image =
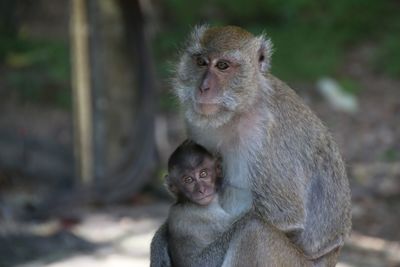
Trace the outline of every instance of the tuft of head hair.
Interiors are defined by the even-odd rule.
[[[212,48],[216,50],[216,52],[222,52],[237,49],[245,46],[248,42],[254,38],[254,35],[247,31],[239,27],[235,26],[225,26],[221,27],[213,27],[204,32],[200,42],[203,47],[207,47]]]
[[[205,157],[213,158],[212,154],[208,151],[202,146],[188,139],[186,140],[180,145],[177,148],[171,155],[168,161],[168,171],[171,172],[175,169],[183,170],[184,169],[189,169],[194,168],[201,164]]]
[[[240,27],[231,25],[225,26],[210,27],[207,25],[201,25],[195,27],[186,43],[186,51],[190,54],[196,54],[204,52],[209,52],[222,53],[235,50],[250,49],[257,53],[259,63],[261,72],[265,73],[269,71],[271,58],[273,50],[273,46],[271,41],[264,33],[258,36],[255,36],[251,33]]]

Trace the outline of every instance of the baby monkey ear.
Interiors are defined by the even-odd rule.
[[[176,197],[178,193],[178,188],[172,183],[171,178],[168,174],[164,176],[164,185],[169,192],[174,196]]]

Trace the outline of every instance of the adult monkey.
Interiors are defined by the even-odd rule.
[[[323,124],[288,86],[269,73],[271,50],[271,42],[263,36],[256,37],[241,28],[233,26],[213,27],[202,26],[195,29],[188,41],[177,68],[175,83],[175,89],[184,109],[190,138],[210,150],[222,155],[225,181],[230,184],[229,188],[248,188],[248,194],[242,194],[243,190],[226,189],[221,197],[221,204],[227,211],[240,217],[249,209],[264,220],[266,233],[282,234],[271,241],[284,242],[285,237],[290,240],[287,251],[291,253],[291,246],[297,248],[305,258],[313,261],[315,266],[334,266],[345,238],[349,234],[351,226],[350,203],[350,191],[344,166],[336,144]],[[215,252],[211,257],[220,258],[216,254],[227,248],[225,242],[234,242],[234,237],[246,225],[242,218],[227,234],[215,242],[215,247],[210,246],[209,251]],[[152,245],[152,262],[161,262],[157,255],[168,255],[166,251],[165,232],[162,227],[154,239]],[[282,253],[271,246],[269,254]],[[228,250],[228,256],[233,253]]]

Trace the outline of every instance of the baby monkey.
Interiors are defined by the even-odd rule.
[[[222,178],[221,162],[203,147],[189,140],[185,140],[173,153],[168,162],[168,175],[165,176],[167,189],[176,197],[176,203],[171,207],[167,222],[168,226],[169,238],[168,242],[173,263],[173,266],[193,266],[192,262],[201,252],[227,229],[228,229],[232,222],[232,218],[220,205],[218,201],[218,192],[221,186]]]
[[[167,221],[158,231],[163,231],[163,227],[166,227],[168,248],[161,253],[168,253],[168,257],[173,262],[153,266],[173,266],[177,267],[212,266],[232,267],[253,266],[299,266],[304,267],[311,266],[309,262],[303,259],[297,250],[291,246],[289,240],[279,231],[264,232],[264,222],[255,216],[246,218],[242,220],[234,221],[236,217],[230,214],[222,208],[219,202],[219,196],[227,188],[233,186],[223,182],[221,166],[221,160],[214,156],[203,147],[188,139],[180,145],[173,153],[168,162],[168,175],[165,176],[167,188],[176,198],[175,204],[171,207]],[[221,257],[213,257],[216,250]],[[152,247],[152,255],[158,254]],[[236,229],[231,232],[227,229]]]

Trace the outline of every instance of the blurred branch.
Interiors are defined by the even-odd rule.
[[[71,19],[71,39],[72,67],[74,118],[75,149],[77,173],[81,183],[88,184],[92,182],[94,174],[93,169],[92,135],[93,126],[92,123],[92,106],[89,55],[89,46],[87,8],[87,1],[83,0],[72,0]]]
[[[150,47],[149,37],[146,30],[143,11],[139,1],[119,0],[118,2],[122,17],[124,27],[125,39],[125,45],[129,59],[129,64],[136,72],[137,83],[136,86],[136,115],[132,124],[133,130],[129,137],[124,154],[117,163],[110,173],[106,175],[109,179],[103,181],[105,183],[100,185],[100,196],[106,202],[111,202],[123,200],[130,197],[140,189],[143,185],[149,181],[157,164],[157,160],[155,146],[154,127],[155,111],[155,81],[152,56],[150,51]]]
[[[121,0],[116,2],[121,13],[124,36],[124,46],[127,56],[127,73],[135,74],[136,83],[131,85],[135,90],[135,103],[131,104],[135,109],[134,113],[129,115],[132,120],[130,124],[132,129],[118,158],[114,164],[106,163],[105,156],[107,152],[107,147],[113,149],[118,140],[110,140],[121,137],[111,132],[118,129],[110,129],[110,137],[106,138],[106,120],[111,120],[112,116],[105,116],[104,104],[106,100],[105,90],[113,90],[112,84],[104,85],[107,81],[103,77],[111,72],[106,64],[102,64],[105,46],[101,46],[100,29],[97,23],[100,17],[99,7],[97,1],[86,0],[87,7],[82,1],[74,0],[73,19],[74,56],[76,112],[77,132],[77,153],[79,165],[79,175],[89,182],[95,177],[96,183],[91,183],[93,194],[96,202],[114,202],[124,200],[130,197],[140,189],[151,177],[157,164],[154,133],[155,99],[154,73],[149,38],[147,31],[144,12],[139,1],[129,1]],[[124,96],[124,91],[131,88],[122,86],[115,95],[119,97]],[[123,112],[129,111],[121,107],[113,107]],[[111,47],[116,50],[116,45]],[[88,32],[90,26],[90,37]]]
[[[106,130],[106,112],[105,103],[107,102],[106,97],[106,87],[103,70],[104,71],[105,60],[102,56],[102,52],[105,48],[101,38],[100,18],[99,1],[97,0],[88,0],[88,21],[90,25],[89,48],[89,54],[91,70],[92,97],[93,113],[93,174],[96,180],[100,179],[105,176],[105,171],[107,166],[106,161],[106,153],[107,155],[106,146],[107,141]]]

